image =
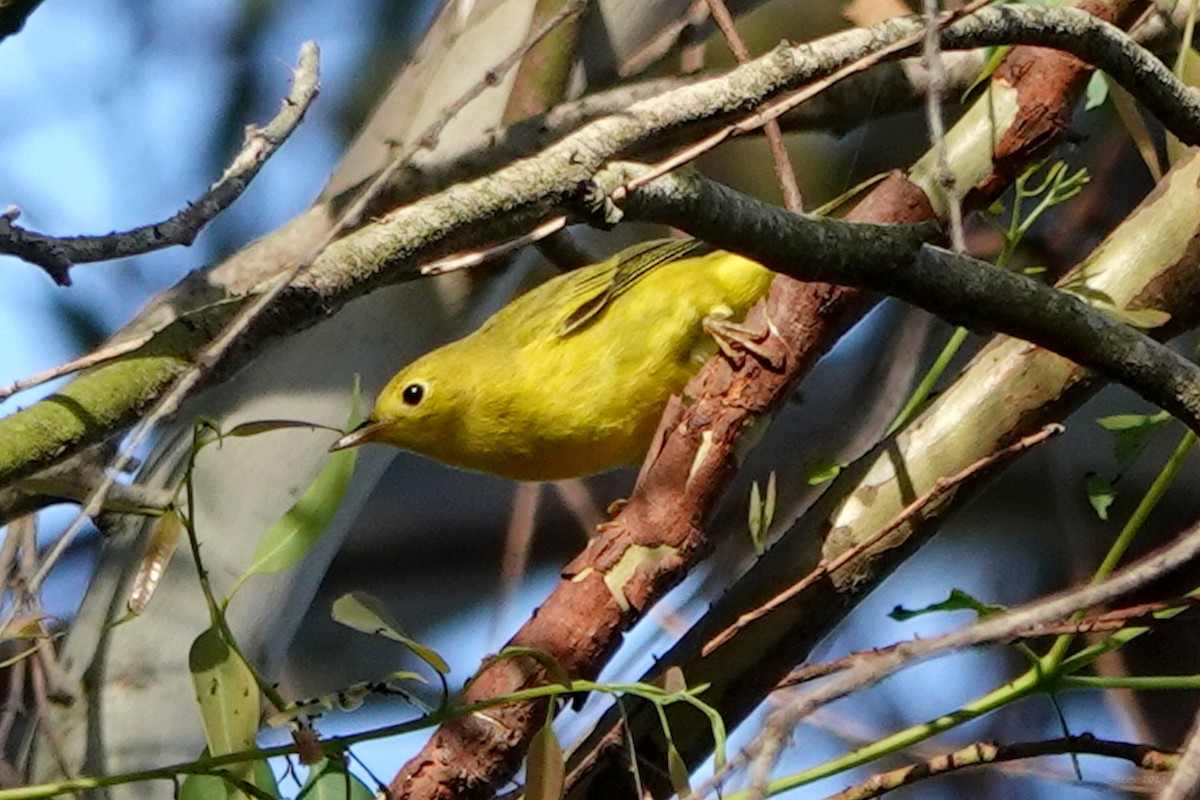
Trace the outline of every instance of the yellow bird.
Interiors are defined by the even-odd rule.
[[[333,450],[379,441],[428,456],[454,466],[525,481],[561,480],[636,464],[644,457],[668,399],[678,393],[708,358],[732,341],[747,344],[746,330],[735,324],[766,291],[775,275],[758,263],[693,240],[661,240],[634,245],[603,262],[557,276],[513,300],[470,335],[428,353],[397,373],[383,390],[366,422],[334,443]]]

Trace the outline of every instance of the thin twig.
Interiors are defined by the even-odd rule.
[[[506,532],[500,572],[501,583],[499,597],[492,611],[490,642],[498,639],[505,615],[510,608],[527,568],[541,491],[542,484],[534,482],[522,482],[517,485],[513,501],[508,528]]]
[[[774,120],[844,79],[859,73],[912,47],[922,41],[925,34],[923,30],[900,38],[892,43],[857,59],[834,71],[826,77],[811,83],[799,90],[781,95],[760,105],[755,111],[724,127],[667,158],[659,161],[652,169],[612,194],[613,202],[620,202],[625,194],[656,178],[678,169],[730,139],[755,130]],[[939,27],[945,27],[987,4],[991,0],[976,0],[967,6],[945,17],[938,23]]]
[[[357,227],[369,203],[395,175],[409,163],[414,155],[422,149],[431,150],[435,148],[445,127],[472,101],[486,90],[500,83],[509,71],[518,65],[532,49],[561,24],[582,12],[587,4],[587,0],[567,0],[560,9],[507,56],[488,71],[483,79],[469,88],[454,101],[441,110],[432,123],[414,140],[391,159],[388,164],[346,210],[328,238],[330,241],[343,231]]]
[[[1014,640],[1024,640],[1082,634],[1109,633],[1130,628],[1151,627],[1160,628],[1165,625],[1182,623],[1194,626],[1196,619],[1175,616],[1168,619],[1160,619],[1156,615],[1166,611],[1176,611],[1194,606],[1200,601],[1199,597],[1185,596],[1096,613],[1078,619],[1070,618],[1038,625],[1015,633]],[[905,644],[901,642],[888,646],[850,653],[837,659],[802,666],[790,672],[775,685],[774,690],[789,688],[849,669],[859,663],[872,657],[892,650]]]
[[[764,123],[763,130],[770,148],[774,168],[782,193],[785,207],[792,212],[799,213],[803,211],[803,200],[796,181],[795,172],[789,157],[778,120],[770,119]],[[706,0],[712,16],[725,38],[732,53],[740,65],[752,60],[749,51],[737,30],[736,25],[723,0]]]
[[[946,132],[942,105],[947,83],[946,73],[939,44],[938,0],[923,0],[923,15],[927,26],[923,41],[923,60],[930,77],[926,101],[926,115],[930,138],[936,155],[938,182],[946,196],[950,226],[951,244],[953,251],[961,253],[966,251],[960,193],[957,188],[955,176],[950,168],[945,137]]]
[[[217,181],[198,199],[168,219],[126,231],[99,236],[53,237],[23,229],[13,224],[19,213],[15,208],[0,216],[0,253],[17,256],[43,268],[54,282],[62,286],[71,286],[70,268],[74,265],[130,257],[177,245],[190,245],[202,229],[240,197],[265,163],[293,133],[318,94],[319,88],[316,76],[317,47],[312,43],[306,43],[300,53],[301,68],[296,71],[292,89],[274,118],[264,126],[247,125],[243,146]],[[305,70],[305,62],[312,62],[312,70]],[[300,79],[311,74],[312,80]]]
[[[13,382],[6,386],[0,388],[0,403],[15,394],[59,378],[115,359],[139,349],[157,335],[158,331],[152,330],[129,339],[104,347],[55,367]]]
[[[525,234],[485,248],[460,253],[425,264],[419,269],[422,276],[431,277],[472,268],[535,243],[563,230],[567,224],[567,216],[559,216],[541,224]]]
[[[1172,770],[1179,759],[1178,753],[1144,744],[1098,739],[1088,733],[1058,739],[1023,742],[1006,745],[984,742],[975,743],[946,754],[918,763],[875,775],[862,783],[830,796],[825,800],[868,800],[929,778],[954,772],[967,768],[1053,755],[1072,754],[1087,754],[1125,760],[1142,769],[1163,772]]]

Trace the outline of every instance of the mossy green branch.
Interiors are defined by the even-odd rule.
[[[235,314],[241,302],[216,304],[171,323],[140,349],[118,359],[85,372],[59,392],[29,407],[0,420],[0,486],[32,474],[80,448],[99,441],[136,421],[160,395],[161,390],[191,365],[202,348]]]

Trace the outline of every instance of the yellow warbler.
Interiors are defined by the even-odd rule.
[[[663,240],[634,245],[603,262],[560,275],[525,293],[497,312],[475,332],[419,358],[392,377],[365,423],[338,440],[333,450],[375,441],[405,448],[455,466],[521,480],[556,480],[585,475],[639,462],[646,452],[666,403],[720,346],[745,338],[746,331],[728,320],[742,317],[767,290],[774,274],[755,262],[692,240]]]

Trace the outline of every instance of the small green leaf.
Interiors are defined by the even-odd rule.
[[[214,757],[250,749],[255,746],[259,720],[260,702],[259,689],[251,670],[229,646],[216,628],[209,628],[194,640],[189,652],[189,666],[208,750]],[[252,780],[253,764],[228,766],[229,773],[243,780]]]
[[[1150,415],[1130,414],[1114,415],[1097,419],[1099,425],[1113,434],[1114,456],[1117,462],[1119,470],[1124,470],[1133,463],[1165,423],[1171,419],[1169,412],[1161,411]]]
[[[29,641],[50,638],[44,622],[55,618],[51,615],[42,611],[37,611],[16,616],[7,623],[6,627],[0,630],[0,641],[7,640],[22,640]]]
[[[321,761],[311,767],[305,785],[297,796],[297,800],[372,800],[374,793],[357,777],[350,773],[341,759],[332,758]]]
[[[1092,75],[1087,86],[1086,93],[1085,111],[1089,111],[1104,104],[1108,97],[1108,83],[1107,76],[1102,72],[1097,70]]]
[[[527,761],[524,794],[525,800],[561,800],[564,794],[565,782],[565,761],[562,748],[549,720],[532,737]]]
[[[756,555],[761,556],[765,550],[765,527],[763,523],[761,494],[758,482],[752,481],[750,493],[747,523],[751,541]]]
[[[338,623],[367,634],[382,636],[402,644],[424,661],[439,674],[449,674],[450,668],[443,658],[433,650],[402,634],[395,623],[390,620],[390,614],[379,600],[365,593],[356,592],[343,595],[335,600],[332,607],[332,619]]]
[[[190,774],[185,777],[178,795],[179,800],[246,800],[249,796],[230,782],[215,774]],[[268,762],[264,760],[253,761],[253,784],[266,794],[277,798],[281,796],[275,777]],[[206,747],[200,760],[210,756]]]
[[[809,485],[818,485],[834,479],[839,475],[843,467],[843,465],[827,460],[815,462],[810,468],[808,474],[807,481]]]
[[[1039,275],[1047,272],[1048,268],[1044,266],[1030,266],[1022,269],[1022,274],[1029,276]]]
[[[980,73],[970,85],[964,90],[961,96],[961,101],[964,103],[975,89],[989,79],[999,67],[1007,53],[1012,49],[1011,45],[1003,46],[992,48],[987,62],[984,66]]]
[[[1096,473],[1089,473],[1086,478],[1085,485],[1089,502],[1100,520],[1107,520],[1110,507],[1115,502],[1116,492],[1110,477]]]
[[[353,474],[358,450],[351,448],[334,453],[317,476],[293,506],[271,526],[261,540],[249,567],[237,580],[230,592],[230,598],[250,576],[277,573],[291,568],[311,551],[334,518],[343,500]],[[360,397],[358,383],[356,379],[348,428],[356,426],[361,415],[359,405]],[[273,422],[248,423],[240,428],[257,425],[293,426],[297,423],[277,421]]]
[[[313,548],[332,520],[341,504],[353,473],[357,452],[349,448],[333,454],[322,470],[293,506],[269,528],[261,541],[249,568],[238,584],[249,576],[281,572],[294,566]]]
[[[668,742],[667,748],[668,772],[672,787],[681,800],[689,800],[695,796],[690,785],[689,774],[684,760],[673,742]]]
[[[1062,284],[1061,290],[1073,294],[1087,302],[1106,314],[1116,308],[1115,302],[1111,296],[1102,290],[1091,287],[1079,280]]]
[[[1149,308],[1137,309],[1123,309],[1111,307],[1103,307],[1099,309],[1108,316],[1138,330],[1151,330],[1161,327],[1170,321],[1171,317],[1170,313],[1161,310]]]
[[[951,591],[946,600],[926,606],[920,609],[910,610],[898,605],[887,615],[892,619],[900,622],[907,621],[916,617],[936,612],[957,611],[967,610],[975,612],[980,619],[1005,611],[1004,606],[983,603],[964,591],[956,588]]]

